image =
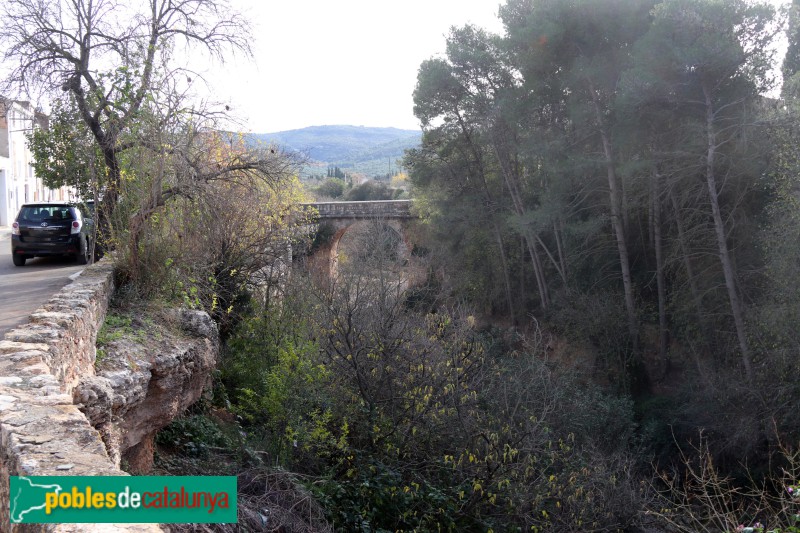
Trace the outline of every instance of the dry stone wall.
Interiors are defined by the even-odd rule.
[[[106,259],[84,270],[77,280],[63,289],[31,316],[31,322],[7,333],[0,343],[0,528],[4,531],[88,531],[86,525],[10,525],[9,520],[8,478],[13,475],[125,475],[110,458],[99,433],[73,402],[73,390],[83,377],[94,375],[95,345],[97,332],[104,319],[113,290],[113,265]],[[104,524],[101,531],[162,531],[158,525]]]

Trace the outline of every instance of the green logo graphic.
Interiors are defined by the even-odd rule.
[[[237,478],[232,476],[69,476],[39,476],[25,477],[11,476],[10,480],[9,503],[11,523],[235,523],[237,519]]]

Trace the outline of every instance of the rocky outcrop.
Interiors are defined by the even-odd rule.
[[[111,459],[118,467],[123,460],[131,473],[148,473],[152,467],[153,440],[157,431],[164,427],[201,397],[208,385],[218,352],[218,332],[215,324],[205,312],[182,310],[165,316],[157,316],[143,329],[133,328],[120,338],[104,347],[104,356],[96,375],[83,378],[74,391],[74,399],[94,427],[99,430]]]

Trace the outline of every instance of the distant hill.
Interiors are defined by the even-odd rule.
[[[325,173],[328,165],[335,166],[355,172],[359,172],[368,176],[379,175],[398,170],[398,160],[404,155],[404,150],[420,146],[421,131],[392,128],[335,125],[333,126],[314,126],[301,129],[270,133],[252,134],[252,138],[262,142],[275,143],[289,150],[302,152],[312,160],[312,165],[305,173]]]

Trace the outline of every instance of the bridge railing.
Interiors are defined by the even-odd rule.
[[[303,204],[303,205],[317,209],[320,218],[412,218],[411,210],[412,200],[383,200],[381,201],[361,201],[339,202],[319,202]]]

